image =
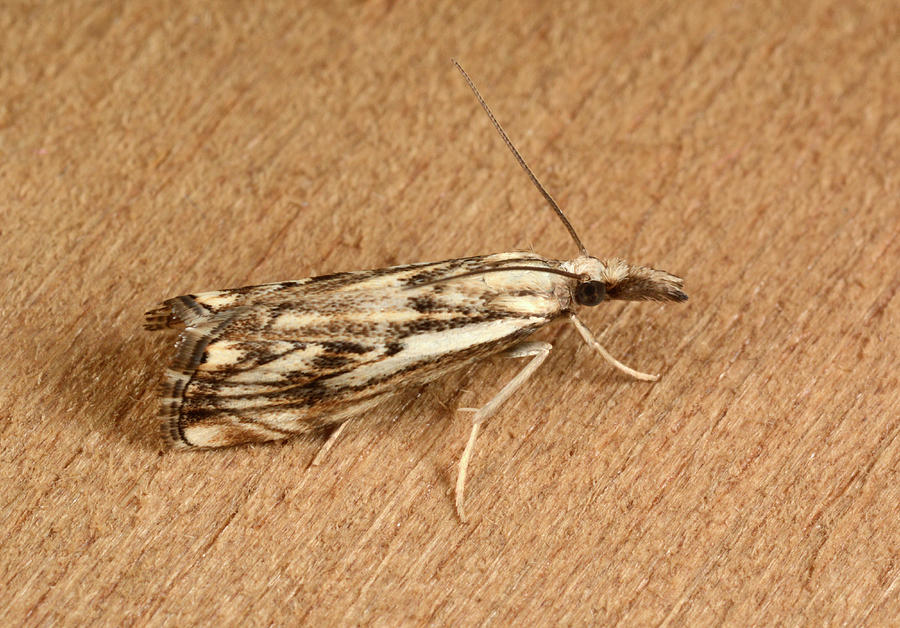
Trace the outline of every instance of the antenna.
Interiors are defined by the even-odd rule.
[[[542,272],[559,275],[573,279],[580,280],[585,280],[582,275],[551,267],[519,265],[520,266],[508,266],[492,268],[483,268],[458,274],[431,280],[418,284],[413,284],[406,286],[407,289],[420,288],[424,286],[432,285],[471,276],[495,272],[512,271]]]
[[[494,127],[498,132],[506,145],[513,154],[519,164],[563,223],[579,249],[582,255],[587,256],[587,251],[577,234],[557,203],[537,178],[499,123],[472,80],[462,67],[455,59],[451,59],[474,94],[479,103],[488,116]]]

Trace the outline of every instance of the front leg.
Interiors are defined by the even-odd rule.
[[[573,324],[587,344],[596,350],[606,360],[616,368],[637,379],[645,381],[657,381],[660,375],[640,372],[622,363],[611,355],[599,342],[585,325],[573,313],[569,315]]]
[[[466,447],[459,463],[459,468],[456,486],[456,506],[458,515],[462,523],[466,521],[463,506],[465,481],[468,467],[473,451],[475,442],[482,423],[496,412],[502,404],[520,388],[538,368],[549,354],[552,345],[545,342],[526,342],[514,346],[504,352],[501,356],[515,358],[533,356],[528,364],[490,400],[478,410],[466,408],[460,410],[475,411],[472,428]]]

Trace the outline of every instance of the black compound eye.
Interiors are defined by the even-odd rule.
[[[593,306],[597,305],[605,299],[606,293],[606,287],[604,283],[596,281],[586,281],[577,286],[575,292],[575,300],[578,304],[588,306]]]

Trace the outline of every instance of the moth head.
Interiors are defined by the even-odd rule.
[[[571,262],[571,271],[581,277],[572,292],[575,303],[586,306],[594,306],[606,300],[651,301],[685,301],[688,297],[683,291],[683,280],[667,272],[645,267],[631,265],[619,259],[603,260],[588,256],[582,256]]]

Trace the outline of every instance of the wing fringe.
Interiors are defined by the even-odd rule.
[[[162,436],[169,446],[176,449],[187,449],[196,446],[185,438],[181,420],[181,408],[186,390],[198,366],[202,362],[207,346],[216,339],[243,308],[237,308],[214,315],[208,309],[197,302],[192,294],[169,299],[156,308],[145,313],[145,328],[152,331],[167,329],[182,329],[175,347],[174,355],[162,381],[158,387],[161,400],[159,414],[161,421],[160,427]]]

